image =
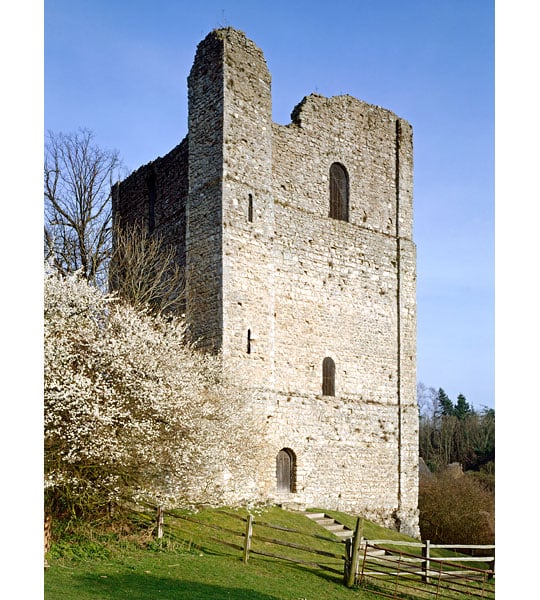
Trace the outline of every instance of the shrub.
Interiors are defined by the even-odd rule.
[[[434,543],[463,544],[494,544],[494,494],[475,478],[466,473],[458,476],[447,471],[443,471],[439,473],[421,477],[419,491],[420,527],[422,539],[428,539]]]

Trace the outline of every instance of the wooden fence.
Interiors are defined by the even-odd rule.
[[[487,600],[494,600],[493,570],[484,566],[494,561],[494,556],[461,556],[438,558],[428,557],[430,544],[417,544],[422,550],[423,556],[408,552],[400,551],[395,548],[396,544],[388,540],[384,541],[386,545],[382,545],[383,540],[377,540],[377,543],[366,542],[355,580],[360,587],[370,588],[382,597],[399,598],[401,593],[412,598],[417,592],[422,598],[453,599],[457,597],[483,598]],[[462,549],[464,546],[431,545],[432,549],[436,547]],[[467,549],[478,549],[478,546],[466,546]],[[475,562],[479,566],[472,566],[470,562]]]
[[[243,561],[246,565],[253,554],[303,565],[313,568],[320,569],[343,576],[343,565],[346,560],[345,548],[342,540],[335,540],[329,537],[310,533],[259,520],[250,515],[246,518],[230,512],[220,511],[226,516],[244,523],[241,531],[205,522],[192,516],[180,515],[157,508],[156,528],[158,538],[163,536],[163,516],[167,515],[179,521],[187,521],[209,529],[227,534],[237,539],[236,543],[207,534],[206,538],[214,542],[228,546],[242,553]],[[299,536],[321,540],[335,547],[334,551],[318,549],[306,543],[299,543],[284,539],[273,537],[271,533],[265,533],[266,530],[275,531],[294,537]],[[275,547],[284,547],[294,550],[298,556],[285,555],[278,550],[274,551]]]
[[[197,525],[210,531],[201,537],[232,548],[240,553],[246,565],[253,555],[294,563],[336,574],[343,578],[343,583],[349,587],[358,586],[367,587],[383,597],[399,598],[398,591],[414,598],[414,590],[420,590],[424,597],[453,598],[460,594],[489,599],[494,598],[494,579],[495,545],[455,545],[389,540],[368,540],[362,537],[362,519],[358,519],[353,537],[346,541],[262,521],[250,515],[243,517],[232,512],[220,511],[226,517],[242,523],[238,528],[226,527],[207,522],[191,515],[179,514],[158,508],[155,519],[157,538],[164,538],[164,515],[173,518],[179,526],[182,521]],[[325,550],[310,545],[309,538],[324,542]],[[488,555],[478,556],[476,552],[490,550]],[[219,532],[222,537],[216,537],[211,531]],[[288,555],[278,548],[288,548]],[[453,552],[454,556],[440,556]],[[223,540],[223,533],[229,538]]]
[[[441,569],[441,562],[447,571],[451,571],[454,576],[461,575],[465,576],[477,571],[479,569],[470,565],[466,566],[462,563],[472,563],[490,565],[492,566],[482,569],[490,579],[494,577],[495,551],[495,545],[436,544],[432,544],[429,540],[421,542],[398,541],[385,539],[375,540],[369,540],[362,538],[360,545],[365,551],[368,547],[374,551],[380,550],[389,555],[402,554],[395,548],[403,547],[420,550],[420,555],[410,554],[410,564],[416,563],[420,568],[415,574],[421,575],[424,581],[429,581],[431,574],[432,566],[435,565],[436,575]],[[433,552],[441,549],[446,550],[461,551],[459,555],[449,556],[442,556]],[[475,552],[487,550],[492,552],[487,555],[480,555]]]

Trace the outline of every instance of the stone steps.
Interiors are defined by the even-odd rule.
[[[324,513],[320,513],[301,511],[299,512],[319,525],[334,535],[344,540],[353,537],[354,531],[328,515]],[[374,549],[368,551],[369,556],[385,556],[385,550],[372,550]],[[365,545],[365,543],[360,546],[361,550]]]
[[[305,512],[302,513],[308,518],[319,524],[332,534],[344,539],[348,538],[352,538],[354,532],[325,513],[319,513]]]

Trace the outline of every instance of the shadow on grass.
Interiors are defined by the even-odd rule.
[[[250,557],[248,565],[272,565],[279,564],[281,569],[285,570],[289,569],[293,572],[297,572],[303,575],[312,575],[332,584],[343,585],[343,574],[315,568],[305,565],[301,565],[292,561],[282,560],[253,553]],[[223,550],[209,547],[202,544],[196,547],[209,556],[239,559],[239,552],[229,552],[227,549]],[[341,564],[337,563],[333,568],[339,570]],[[260,598],[267,598],[263,594]],[[236,598],[237,596],[231,596],[231,598]],[[244,596],[238,596],[240,599]],[[256,596],[255,600],[260,597]]]
[[[100,600],[180,600],[184,599],[225,600],[278,600],[277,596],[271,596],[248,589],[232,588],[216,585],[139,573],[124,573],[115,575],[99,576],[76,576],[72,581],[70,598],[75,598],[77,589],[84,590],[85,597],[94,596]]]

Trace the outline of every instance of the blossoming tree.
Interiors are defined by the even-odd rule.
[[[45,278],[45,333],[44,354],[45,494],[52,510],[83,514],[102,508],[109,502],[141,498],[177,505],[256,500],[255,473],[258,467],[261,430],[255,419],[248,418],[250,397],[245,387],[230,383],[222,372],[219,357],[199,354],[185,342],[185,325],[180,319],[151,314],[123,303],[115,296],[103,293],[75,274],[64,277],[48,273]]]

